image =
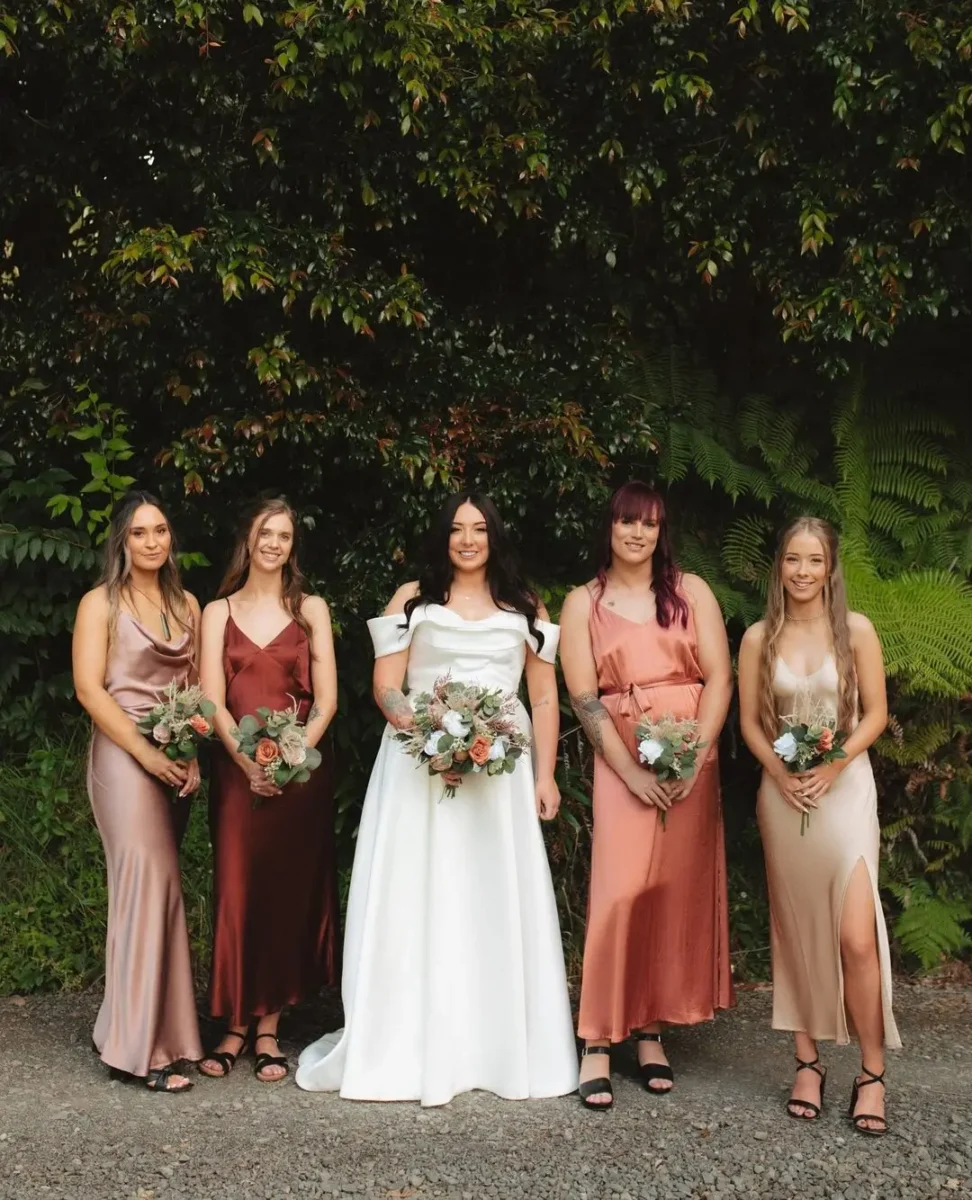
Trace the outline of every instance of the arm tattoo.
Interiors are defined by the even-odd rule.
[[[400,689],[389,687],[383,687],[377,694],[378,705],[391,724],[397,724],[397,720],[407,715],[411,715],[411,707],[406,697]]]
[[[308,714],[306,722],[308,724],[321,716],[321,712],[316,702],[312,706]]]
[[[547,705],[551,702],[549,697],[544,697],[534,702],[536,703],[531,703],[531,710],[535,710]]]
[[[603,755],[603,735],[601,727],[604,721],[610,720],[610,715],[595,693],[589,691],[576,694],[571,694],[570,699],[572,707],[581,724],[588,739],[596,752]]]

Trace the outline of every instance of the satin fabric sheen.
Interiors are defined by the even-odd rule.
[[[361,814],[348,908],[342,988],[346,1027],[317,1041],[302,1052],[295,1081],[307,1091],[339,1091],[344,1098],[368,1100],[418,1100],[424,1105],[442,1105],[459,1093],[481,1088],[508,1099],[562,1095],[576,1089],[578,1073],[556,903],[536,810],[532,757],[525,753],[511,775],[467,775],[455,797],[443,797],[443,782],[412,760],[388,726],[383,737]],[[438,604],[415,609],[406,633],[401,615],[369,621],[377,657],[410,647],[406,684],[413,691],[428,691],[440,675],[514,691],[520,683],[528,645],[538,648],[522,615],[502,612],[480,621],[468,621]],[[546,622],[537,622],[545,637],[540,656],[554,662],[559,630]],[[519,723],[529,732],[528,714],[518,705]]]
[[[173,800],[173,790],[152,776],[103,732],[94,730],[88,764],[88,788],[94,817],[104,845],[108,882],[108,911],[104,997],[92,1037],[104,1063],[140,1077],[180,1059],[197,1060],[202,1058],[177,848],[187,821],[190,800]],[[190,671],[190,636],[166,644],[124,611],[119,615],[107,665],[105,688],[126,713],[135,720],[148,713],[172,679],[184,684]]]
[[[849,1041],[840,950],[840,926],[845,892],[855,867],[864,862],[873,893],[880,967],[885,1042],[888,1048],[899,1048],[901,1043],[892,1009],[892,980],[888,940],[878,888],[880,840],[876,789],[869,757],[865,751],[850,762],[812,812],[801,837],[801,815],[785,801],[770,777],[764,773],[758,797],[757,812],[769,884],[773,994],[773,1028],[807,1033],[813,1040]],[[816,673],[805,676],[795,674],[781,658],[777,663],[774,685],[780,714],[790,714],[809,700],[837,714],[839,674],[831,654]]]
[[[639,802],[599,754],[594,763],[592,866],[578,1031],[583,1039],[621,1041],[634,1031],[655,1022],[689,1025],[707,1020],[734,1003],[730,969],[726,869],[717,751],[712,749],[689,797],[670,808],[663,828],[657,808]],[[632,755],[637,759],[635,728],[645,713],[656,719],[668,714],[680,719],[697,717],[702,684],[691,605],[688,626],[632,622],[614,613],[592,595],[590,629],[601,700]]]
[[[214,935],[209,1000],[211,1013],[243,1026],[253,1017],[272,1013],[315,994],[323,984],[336,983],[339,958],[339,914],[335,860],[332,753],[326,738],[317,746],[324,759],[306,783],[288,783],[280,795],[262,799],[257,808],[246,777],[220,746],[214,751],[209,823],[214,850]],[[241,631],[230,614],[224,632],[224,664],[227,707],[236,722],[259,707],[281,710],[297,700],[299,720],[305,721],[312,703],[309,642],[303,630],[292,620],[267,646],[259,647]]]

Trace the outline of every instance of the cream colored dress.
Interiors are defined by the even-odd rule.
[[[862,753],[852,760],[812,813],[801,837],[801,815],[786,802],[772,780],[764,773],[758,797],[757,815],[764,848],[770,897],[774,1029],[805,1032],[814,1039],[848,1043],[850,1038],[845,1007],[839,935],[844,895],[855,868],[862,859],[868,872],[874,897],[881,976],[885,1042],[890,1049],[901,1045],[892,1009],[892,984],[888,938],[877,886],[880,838],[875,782],[868,754]],[[807,702],[823,706],[832,714],[837,711],[839,681],[835,659],[830,654],[817,672],[807,676],[796,675],[781,658],[777,661],[775,687],[780,714],[800,713]]]

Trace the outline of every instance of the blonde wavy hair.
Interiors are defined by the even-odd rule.
[[[781,636],[785,625],[785,591],[782,578],[782,565],[789,544],[794,536],[805,534],[818,538],[824,550],[827,569],[823,597],[838,678],[838,728],[849,731],[855,723],[857,715],[857,677],[850,637],[846,591],[839,560],[839,542],[835,529],[823,519],[804,516],[792,521],[781,533],[770,575],[759,671],[759,709],[761,726],[768,739],[772,742],[779,734],[779,715],[773,686]]]

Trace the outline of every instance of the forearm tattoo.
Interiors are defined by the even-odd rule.
[[[596,752],[603,755],[603,733],[602,726],[604,722],[610,720],[610,715],[595,693],[589,691],[570,696],[572,708],[580,722],[588,739]]]
[[[386,687],[379,690],[377,696],[378,704],[390,723],[397,724],[400,719],[411,715],[411,707],[406,697],[400,689],[390,687]]]
[[[308,724],[322,715],[319,707],[316,702],[312,706],[308,714],[307,721]]]

